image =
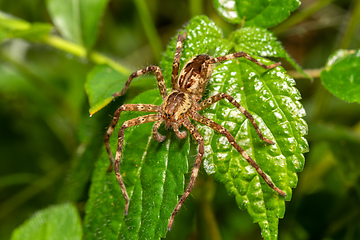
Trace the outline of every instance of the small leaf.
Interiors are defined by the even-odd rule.
[[[343,100],[350,102],[355,102],[360,103],[360,50],[340,50],[336,52],[329,58],[325,68],[321,74],[321,79],[326,89],[337,97]]]
[[[76,208],[72,204],[67,203],[59,205],[50,207],[46,209],[42,210],[38,212],[22,225],[13,231],[12,235],[11,240],[31,240],[35,239],[40,240],[72,239],[74,240],[78,239],[82,239],[82,229],[80,217]]]
[[[50,31],[52,27],[50,24],[40,23],[34,23],[32,24],[26,21],[12,16],[7,14],[0,11],[0,41],[7,38],[21,38],[32,41],[39,41],[49,36]]]
[[[290,56],[285,50],[281,44],[273,34],[269,31],[265,29],[253,27],[246,27],[238,30],[234,32],[230,35],[229,40],[234,43],[234,47],[237,52],[242,51],[249,54],[266,57],[278,57],[285,58],[289,62],[302,74],[308,78],[310,78],[294,60]]]
[[[92,115],[101,109],[109,103],[113,98],[112,94],[116,93],[121,91],[125,84],[129,76],[121,73],[115,70],[107,65],[98,65],[91,70],[88,74],[87,79],[85,85],[85,89],[89,99],[90,109],[89,108],[90,115]]]
[[[236,24],[244,22],[246,26],[254,26],[268,28],[276,25],[282,22],[289,16],[291,12],[297,9],[300,4],[300,0],[279,0],[275,1],[267,0],[224,0],[213,0],[215,8],[220,15],[228,21],[232,23]]]

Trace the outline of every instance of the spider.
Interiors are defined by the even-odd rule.
[[[243,107],[231,96],[226,93],[220,93],[200,102],[204,92],[205,88],[214,68],[214,64],[233,59],[243,57],[266,69],[271,69],[280,65],[280,63],[275,63],[268,66],[263,64],[244,52],[238,52],[215,58],[204,54],[198,55],[189,60],[182,69],[179,75],[179,65],[182,45],[186,38],[186,32],[177,36],[176,51],[173,64],[171,80],[172,86],[172,92],[168,95],[162,72],[158,66],[149,66],[131,74],[121,92],[113,94],[114,97],[123,95],[128,88],[131,82],[136,77],[151,72],[155,73],[158,86],[163,102],[160,106],[149,104],[125,104],[119,107],[116,111],[104,139],[106,148],[110,161],[110,165],[107,171],[111,171],[113,164],[116,176],[125,200],[125,205],[124,214],[127,215],[129,206],[129,198],[119,170],[124,137],[124,130],[130,127],[150,122],[155,122],[152,130],[153,136],[158,142],[164,141],[165,137],[158,132],[159,126],[163,123],[169,128],[173,129],[178,138],[183,139],[187,136],[187,131],[179,131],[179,127],[183,126],[188,130],[198,143],[198,152],[187,188],[174,209],[168,223],[168,230],[170,230],[176,215],[193,188],[197,177],[204,151],[204,142],[202,136],[194,125],[190,122],[190,118],[213,129],[226,137],[231,145],[237,150],[258,173],[270,187],[282,196],[286,196],[285,192],[276,187],[273,183],[250,156],[237,144],[234,138],[229,131],[219,124],[206,117],[199,115],[198,111],[208,107],[222,99],[226,99],[248,118],[260,138],[269,144],[274,144],[274,142],[264,137],[251,114]],[[121,127],[118,134],[118,141],[115,162],[109,144],[109,139],[123,111],[131,111],[152,112],[155,113],[138,117],[124,122]]]

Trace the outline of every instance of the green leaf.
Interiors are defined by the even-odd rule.
[[[325,68],[321,74],[321,78],[322,82],[326,89],[337,97],[343,100],[350,102],[355,102],[360,103],[360,94],[359,96],[360,88],[360,50],[338,50],[329,58]]]
[[[68,40],[73,42],[84,46],[88,49],[92,48],[95,42],[97,35],[99,22],[102,14],[106,5],[109,0],[47,0],[47,8],[55,26],[62,36]]]
[[[236,24],[244,22],[246,26],[254,26],[268,28],[276,25],[282,22],[289,16],[291,12],[297,9],[300,4],[300,0],[254,0],[213,0],[214,5],[216,10],[223,18],[232,23]]]
[[[26,21],[19,19],[7,14],[0,11],[0,41],[7,38],[21,38],[32,41],[40,41],[48,36],[52,27],[50,24],[40,23],[34,23],[32,24]]]
[[[31,240],[35,239],[40,240],[73,239],[74,240],[78,239],[82,239],[82,229],[80,217],[76,208],[72,204],[67,203],[59,205],[50,207],[46,209],[42,210],[38,212],[22,225],[13,231],[12,235],[11,240]]]
[[[168,221],[177,201],[177,195],[181,195],[184,190],[183,174],[187,171],[187,157],[189,150],[189,140],[179,140],[172,131],[160,128],[160,132],[168,137],[164,143],[157,143],[152,136],[152,124],[147,123],[126,130],[121,170],[130,198],[129,214],[123,218],[124,202],[120,188],[113,173],[105,174],[109,161],[105,151],[97,164],[93,178],[85,223],[87,238],[94,235],[100,238],[141,239],[157,239],[165,236]],[[302,118],[306,113],[299,102],[300,94],[294,86],[294,80],[288,77],[282,67],[266,70],[245,59],[235,59],[216,66],[204,97],[211,96],[219,92],[225,92],[231,95],[253,115],[265,136],[275,141],[275,145],[269,145],[261,141],[250,123],[242,114],[224,99],[199,113],[228,128],[237,141],[271,178],[278,187],[287,193],[287,200],[291,199],[291,189],[297,185],[297,172],[302,170],[304,163],[303,153],[308,151],[308,145],[303,137],[307,132],[307,126]],[[264,239],[277,239],[278,219],[284,217],[285,207],[285,199],[270,188],[238,152],[233,149],[223,136],[204,126],[196,124],[204,137],[205,145],[204,167],[208,174],[213,174],[216,179],[224,183],[229,193],[235,197],[239,207],[247,210],[255,222],[259,223]],[[233,43],[223,38],[221,30],[205,16],[194,17],[185,28],[187,35],[182,51],[180,68],[190,59],[198,54],[208,54],[214,56],[226,55],[232,51]],[[169,87],[175,47],[176,36],[168,46],[160,64],[165,80]],[[161,104],[158,89],[138,95],[133,102],[138,103]],[[121,117],[110,143],[115,153],[117,139],[116,134],[120,126],[124,121],[143,114],[138,112],[132,113],[125,112]],[[266,64],[271,64],[268,60],[257,58]],[[194,156],[190,154],[190,162],[194,162]]]
[[[184,175],[187,171],[187,157],[189,150],[189,139],[179,140],[174,133],[161,129],[167,138],[164,142],[158,143],[151,135],[152,124],[148,123],[137,127],[130,128],[125,131],[125,139],[121,171],[130,199],[130,206],[128,215],[124,219],[124,200],[119,185],[113,172],[107,174],[106,170],[109,164],[109,160],[105,150],[96,166],[90,191],[90,198],[86,206],[85,231],[85,238],[89,239],[94,237],[109,239],[158,239],[165,236],[168,220],[177,202],[177,196],[182,194],[184,186]],[[157,89],[145,92],[134,99],[133,103],[161,104],[162,100]],[[121,122],[139,116],[139,113],[124,112],[121,116]],[[122,124],[118,125],[110,141],[111,146],[115,147],[117,143],[117,132]]]
[[[294,60],[290,56],[285,50],[281,44],[273,34],[269,31],[265,29],[253,27],[246,27],[235,31],[230,35],[229,40],[234,43],[234,48],[237,52],[242,51],[251,54],[266,57],[279,57],[284,58],[296,69],[302,74],[308,78],[310,78]]]
[[[228,128],[239,144],[258,164],[272,179],[275,185],[287,193],[286,201],[291,199],[291,189],[297,186],[297,172],[302,170],[304,163],[303,153],[308,151],[307,141],[303,137],[307,132],[307,126],[303,119],[305,112],[299,101],[301,94],[293,87],[294,80],[285,75],[285,71],[281,67],[267,71],[256,65],[244,59],[239,60],[224,63],[215,69],[208,87],[211,96],[220,92],[225,92],[235,97],[238,102],[253,115],[262,132],[268,138],[274,141],[276,145],[269,145],[260,140],[248,119],[229,103],[225,101],[217,102],[212,108],[204,110],[202,114]],[[205,127],[200,127],[206,140],[205,144],[208,148],[204,157],[204,166],[208,173],[212,173],[216,179],[224,183],[228,191],[235,196],[239,208],[247,210],[255,222],[258,222],[262,230],[263,239],[277,239],[278,219],[283,217],[285,212],[285,199],[271,189],[241,155],[227,143],[224,137]],[[258,59],[267,64],[271,63],[262,59]]]
[[[90,108],[89,111],[91,116],[98,111],[108,104],[113,99],[112,94],[120,91],[125,85],[126,81],[128,77],[115,70],[107,65],[97,65],[88,73],[87,78],[85,85],[85,89],[88,96]]]
[[[121,91],[125,84],[129,76],[119,72],[107,65],[97,65],[88,73],[87,78],[85,85],[85,89],[88,96],[90,107],[89,111],[91,116],[92,115],[101,109],[109,103],[113,98],[112,94],[116,93]]]

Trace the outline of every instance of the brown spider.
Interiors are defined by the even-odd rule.
[[[115,173],[123,194],[125,201],[125,207],[124,214],[127,215],[129,206],[129,198],[119,170],[124,137],[124,130],[133,126],[149,122],[155,122],[153,129],[153,136],[159,142],[165,141],[165,137],[158,132],[159,127],[163,122],[169,129],[171,126],[178,138],[182,139],[186,137],[187,131],[179,131],[179,127],[183,126],[191,133],[199,144],[198,153],[192,171],[190,180],[187,188],[173,211],[168,224],[168,230],[170,230],[175,216],[192,190],[194,186],[204,152],[204,144],[203,137],[189,119],[190,118],[211,128],[224,135],[232,146],[238,151],[259,174],[269,186],[281,195],[286,196],[285,192],[276,187],[273,183],[250,156],[237,144],[234,138],[227,129],[212,120],[198,114],[198,111],[206,108],[220,100],[225,98],[250,120],[258,135],[262,140],[270,144],[275,143],[264,137],[251,114],[243,107],[231,96],[225,93],[219,93],[203,101],[199,102],[203,95],[206,85],[214,67],[214,64],[228,60],[243,57],[266,69],[271,69],[281,64],[275,63],[268,66],[265,65],[243,52],[239,52],[214,58],[207,55],[198,55],[187,62],[181,71],[178,77],[180,59],[182,44],[186,37],[186,32],[183,34],[179,34],[177,38],[176,51],[174,59],[171,79],[172,83],[172,92],[168,95],[162,73],[158,66],[150,66],[132,73],[121,92],[112,96],[120,96],[124,94],[134,78],[149,72],[154,72],[156,76],[159,89],[164,102],[160,106],[149,104],[124,104],[117,109],[111,124],[107,131],[104,139],[107,151],[111,162],[108,170],[111,171],[113,163],[115,163]],[[155,112],[155,114],[151,114],[135,118],[124,122],[119,131],[118,136],[118,144],[115,158],[115,162],[109,144],[109,139],[120,117],[121,111],[132,111]]]

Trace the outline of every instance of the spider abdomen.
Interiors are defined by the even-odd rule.
[[[202,54],[195,57],[189,60],[182,69],[179,76],[178,80],[175,86],[173,86],[173,89],[188,93],[194,96],[199,100],[200,100],[202,96],[208,80],[212,74],[213,66],[212,64],[209,64],[206,62],[212,58],[208,55]]]

